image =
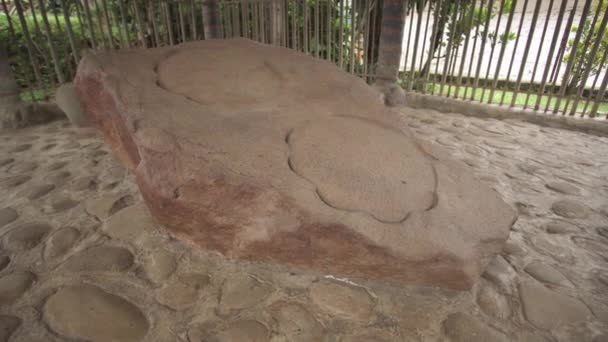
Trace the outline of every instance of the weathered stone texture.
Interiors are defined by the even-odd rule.
[[[233,258],[281,263],[344,276],[382,279],[396,282],[469,288],[504,244],[516,215],[494,190],[476,180],[467,168],[430,144],[416,140],[398,115],[384,106],[381,96],[362,80],[339,70],[336,66],[287,49],[267,46],[243,40],[214,40],[158,49],[95,53],[82,59],[75,82],[84,108],[124,164],[135,174],[140,189],[153,216],[177,237]]]

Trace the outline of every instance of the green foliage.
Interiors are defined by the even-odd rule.
[[[454,47],[460,46],[465,40],[468,34],[479,26],[478,36],[478,38],[483,39],[485,31],[485,24],[488,19],[492,19],[498,15],[501,11],[500,4],[495,4],[491,10],[488,6],[474,6],[471,4],[466,4],[464,8],[459,8],[458,11],[464,11],[463,15],[456,14],[455,24],[454,21],[454,11],[456,11],[456,7],[454,3],[449,3],[449,9],[445,15],[446,16],[447,38],[453,37],[452,42]],[[487,38],[493,46],[499,43],[506,43],[515,39],[517,35],[513,32],[506,32],[499,34],[493,31],[488,31]],[[505,15],[511,11],[513,4],[513,0],[506,0],[502,7],[502,14]],[[448,42],[443,42],[444,45]]]
[[[14,77],[21,87],[26,87],[29,83],[34,87],[39,87],[29,55],[26,36],[20,24],[16,15],[11,17],[14,30],[14,36],[10,33],[8,18],[2,13],[0,17],[0,39],[7,42],[9,58]],[[43,29],[40,14],[38,14],[36,23],[33,16],[29,14],[25,17],[29,33],[32,40],[32,49],[34,61],[37,65],[43,87],[50,87],[56,80],[55,70],[49,53],[49,42],[45,34],[35,28]],[[65,26],[65,20],[62,16],[58,17],[59,26],[50,12],[49,14],[49,24],[51,28],[51,41],[57,53],[58,62],[64,75],[69,76],[75,71],[74,59]],[[73,17],[71,21],[76,42],[80,42],[76,48],[83,50],[87,48],[82,35],[82,29]]]
[[[567,47],[568,53],[564,55],[563,61],[568,64],[573,58],[573,69],[569,78],[564,80],[568,85],[569,92],[573,92],[584,80],[582,79],[587,70],[589,73],[589,77],[596,75],[606,68],[605,62],[602,66],[602,61],[608,52],[608,29],[601,27],[602,16],[605,14],[608,3],[604,2],[601,8],[597,5],[591,10],[583,25],[579,44],[575,48],[574,44],[575,38],[569,39]],[[596,40],[600,34],[602,35],[596,55],[592,56],[590,52]],[[594,27],[591,28],[595,14],[599,14],[597,21]],[[579,27],[573,25],[571,32],[575,33],[579,31]],[[589,40],[589,47],[585,48],[584,42]],[[589,70],[585,67],[590,63]]]
[[[487,5],[479,6],[475,6],[469,3],[463,3],[457,0],[449,1],[432,1],[433,10],[438,14],[438,20],[434,21],[433,32],[436,32],[434,38],[431,42],[430,46],[432,47],[424,67],[419,73],[423,75],[430,72],[431,60],[445,58],[452,71],[455,66],[456,54],[460,46],[466,41],[467,37],[470,39],[474,38],[480,41],[486,40],[493,48],[498,44],[506,44],[516,38],[516,34],[510,31],[502,33],[491,31],[493,25],[486,27],[487,22],[502,13],[503,16],[508,15],[514,6],[513,0],[506,0],[502,5],[502,9],[498,1],[491,8]],[[440,47],[450,47],[450,51],[447,51],[441,55],[436,55]],[[417,90],[419,85],[413,85]]]
[[[76,52],[80,57],[91,47],[93,38],[88,23],[82,3],[78,0],[65,0],[68,17],[65,19],[59,0],[45,0],[45,6],[50,29],[50,43],[47,37],[41,9],[36,0],[31,1],[37,6],[31,9],[28,2],[21,2],[24,6],[24,16],[31,41],[31,45],[33,56],[33,63],[30,58],[28,50],[28,40],[20,22],[18,14],[12,2],[7,0],[10,16],[6,16],[4,12],[0,12],[0,39],[7,43],[9,58],[14,77],[19,85],[25,89],[30,84],[35,90],[34,98],[38,99],[40,90],[45,89],[52,89],[57,81],[57,77],[50,51],[50,44],[54,47],[61,72],[67,81],[74,76],[76,69],[76,60],[71,45],[67,29],[67,19],[71,23]],[[110,0],[106,3],[109,16],[115,18],[108,27],[103,6],[93,7],[95,2],[89,0],[91,17],[96,44],[103,47],[119,45],[125,35],[119,21],[120,9],[117,1]],[[137,39],[137,28],[134,17],[127,11],[126,21],[128,39],[133,42]],[[33,65],[37,66],[36,70],[40,76],[40,81],[36,76]],[[9,19],[12,24],[14,35],[10,29]],[[28,91],[27,99],[33,98]],[[128,2],[133,8],[134,2]],[[108,31],[113,39],[108,38]]]
[[[327,1],[321,0],[306,0],[304,4],[307,8],[307,16],[308,20],[305,26],[304,6],[295,7],[297,3],[288,2],[288,8],[289,22],[295,19],[298,35],[297,39],[303,50],[306,28],[311,32],[308,35],[308,50],[313,54],[318,50],[320,55],[327,55],[329,52],[337,60],[341,51],[343,60],[347,63],[350,59],[350,44],[352,28],[351,17],[353,9],[345,2],[343,9],[344,12],[342,20],[340,20],[340,1],[331,1],[330,6],[332,14],[329,21],[331,32],[335,33],[332,37],[332,41],[325,39],[324,35],[318,35],[323,39],[316,40],[312,32],[315,24],[314,21],[317,15],[316,10],[319,10],[318,16],[320,21],[324,19],[323,26],[327,23],[327,16],[329,14]],[[341,22],[342,24],[342,44],[340,47],[340,39],[339,35]]]

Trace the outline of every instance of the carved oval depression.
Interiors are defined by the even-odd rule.
[[[318,194],[325,203],[335,208],[350,211],[366,212],[382,222],[400,222],[406,219],[411,212],[428,210],[434,203],[436,180],[432,164],[426,155],[409,139],[397,130],[382,126],[374,121],[352,117],[333,117],[324,120],[314,121],[296,129],[289,135],[288,142],[291,149],[290,166],[297,174],[313,183],[317,188]]]
[[[158,65],[157,69],[159,86],[170,92],[181,95],[202,105],[217,105],[238,107],[258,103],[262,103],[276,97],[282,86],[282,81],[279,73],[272,68],[271,64],[262,59],[243,59],[243,54],[241,50],[228,48],[223,50],[191,48],[180,50],[170,55]],[[223,74],[219,78],[218,69]]]

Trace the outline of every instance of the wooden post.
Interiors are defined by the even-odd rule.
[[[403,89],[397,84],[398,78],[399,67],[401,56],[405,22],[406,8],[406,0],[384,0],[383,3],[381,29],[379,48],[377,78],[374,86],[382,92],[385,96],[385,101],[387,105],[396,105],[403,104],[405,100],[405,95]]]
[[[203,19],[204,35],[205,39],[212,39],[221,38],[220,32],[219,17],[219,0],[206,0],[203,4],[202,15],[203,13]]]

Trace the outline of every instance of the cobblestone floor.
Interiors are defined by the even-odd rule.
[[[432,288],[399,287],[361,280],[348,281],[273,265],[229,261],[173,240],[151,220],[133,180],[111,155],[108,149],[91,129],[76,129],[63,122],[16,131],[0,131],[0,341],[359,341],[608,341],[608,139],[513,121],[498,121],[406,109],[404,118],[420,138],[442,145],[518,209],[520,215],[504,252],[493,261],[481,279],[471,291],[451,291]]]

